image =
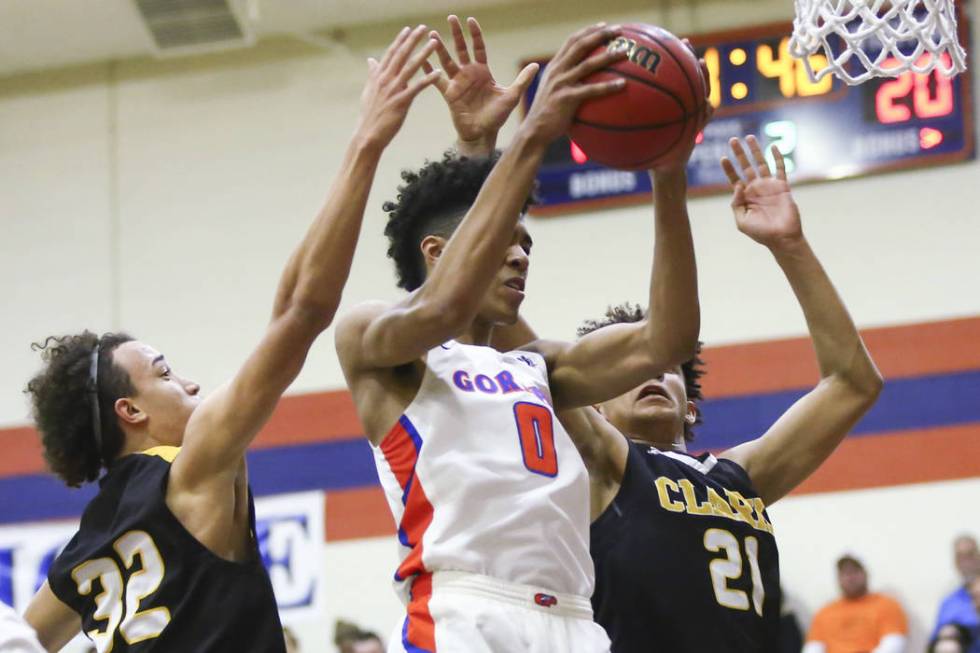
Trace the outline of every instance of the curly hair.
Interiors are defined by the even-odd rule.
[[[106,333],[100,337],[87,330],[75,335],[50,336],[40,343],[32,343],[32,349],[40,352],[45,367],[28,382],[25,393],[30,395],[34,420],[40,433],[45,460],[52,471],[72,488],[97,479],[101,469],[114,459],[122,448],[124,434],[114,418],[114,403],[118,398],[135,395],[135,389],[127,372],[113,362],[113,352],[121,344],[134,339],[124,333]],[[90,376],[91,358],[97,344],[99,349],[97,388],[101,420],[101,450],[97,443],[92,422],[92,388]]]
[[[604,327],[615,324],[640,322],[645,316],[645,310],[639,305],[626,302],[619,305],[608,307],[604,317],[598,320],[587,320],[578,328],[577,333],[580,337]],[[704,362],[700,357],[703,343],[698,340],[694,357],[684,362],[681,366],[688,400],[694,402],[698,407],[694,424],[702,424],[702,418],[700,402],[704,399],[700,382],[700,378],[705,374]],[[692,441],[694,437],[693,425],[685,422],[684,426],[685,430],[684,435],[686,441]]]
[[[450,150],[439,161],[428,161],[417,171],[405,170],[400,174],[404,183],[399,187],[396,201],[385,201],[383,208],[389,217],[384,232],[390,243],[386,255],[395,262],[398,286],[411,292],[421,286],[426,276],[425,260],[419,246],[426,236],[433,235],[449,238],[455,230],[475,200],[500,155],[499,151],[486,158],[474,158],[460,157]],[[526,200],[522,213],[533,203],[533,193]]]

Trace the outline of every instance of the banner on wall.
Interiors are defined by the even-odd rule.
[[[307,615],[322,613],[325,588],[323,567],[324,555],[324,493],[318,491],[264,497],[256,499],[257,533],[262,560],[271,578],[280,612],[284,618],[302,618]],[[27,523],[0,527],[0,600],[22,612],[35,592],[45,580],[51,563],[76,532],[78,520],[49,523]]]

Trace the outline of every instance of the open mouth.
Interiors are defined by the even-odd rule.
[[[521,277],[515,277],[506,281],[504,285],[511,288],[523,293],[525,289],[525,279]]]
[[[648,384],[642,388],[637,398],[639,401],[648,397],[661,397],[669,400],[670,398],[665,389],[661,386],[652,384]]]

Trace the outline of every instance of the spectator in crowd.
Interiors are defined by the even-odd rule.
[[[384,646],[379,636],[373,632],[365,631],[361,631],[354,643],[353,653],[385,653]]]
[[[957,624],[945,624],[939,628],[937,634],[930,643],[927,653],[968,653],[973,649],[969,648],[974,641],[968,628]]]
[[[933,633],[933,639],[937,638],[940,628],[946,624],[959,624],[969,628],[975,628],[979,625],[977,611],[974,606],[967,588],[974,579],[980,577],[980,552],[976,538],[971,535],[962,534],[955,539],[953,545],[955,566],[962,580],[962,585],[943,600],[941,604]]]
[[[283,635],[286,647],[286,653],[301,653],[301,648],[299,640],[295,633],[287,626],[283,626]]]
[[[355,653],[354,647],[361,632],[360,628],[353,623],[338,619],[335,624],[334,637],[334,643],[338,653]]]
[[[802,653],[851,653],[855,651],[864,651],[876,653],[901,653],[905,651],[908,628],[905,613],[896,601],[881,594],[868,592],[867,573],[862,563],[852,555],[844,555],[837,562],[838,581],[842,594],[842,598],[823,607],[814,618]]]

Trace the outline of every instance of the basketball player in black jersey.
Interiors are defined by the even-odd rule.
[[[433,72],[413,81],[412,77],[435,47],[434,41],[415,51],[426,36],[425,26],[402,30],[380,61],[370,60],[360,119],[326,203],[281,275],[269,328],[232,380],[202,400],[198,385],[176,374],[162,354],[146,344],[120,334],[82,334],[46,340],[43,350],[45,367],[28,385],[47,461],[55,473],[73,487],[99,478],[100,491],[83,512],[79,531],[52,565],[47,579],[24,614],[47,651],[58,651],[82,629],[101,653],[164,651],[185,653],[285,651],[273,590],[257,550],[253,505],[244,457],[247,446],[269,417],[282,394],[298,374],[316,337],[331,323],[346,282],[366,202],[380,155],[399,129],[416,94],[436,80]]]
[[[766,507],[787,494],[815,471],[873,404],[883,383],[846,309],[803,234],[798,209],[791,195],[781,154],[773,147],[776,174],[771,172],[757,140],[750,136],[747,141],[752,160],[738,139],[731,143],[741,174],[727,157],[721,162],[733,189],[732,207],[739,230],[770,250],[789,282],[803,310],[822,376],[817,386],[798,401],[761,436],[717,455],[689,456],[686,448],[698,416],[700,362],[696,359],[600,406],[598,411],[581,411],[561,417],[590,446],[593,513],[591,548],[598,582],[593,598],[596,620],[608,630],[615,653],[661,650],[681,652],[776,651],[780,603],[777,549]],[[643,311],[611,310],[605,322],[588,324],[584,331],[636,319]]]
[[[774,177],[755,138],[747,138],[752,161],[739,141],[731,142],[742,175],[727,158],[721,162],[734,191],[732,205],[738,229],[770,250],[787,278],[803,310],[819,364],[821,380],[761,436],[717,455],[686,453],[699,417],[701,362],[698,357],[594,409],[561,412],[560,418],[584,457],[590,473],[592,510],[591,551],[596,567],[595,618],[609,632],[613,653],[646,653],[651,650],[681,653],[777,652],[780,602],[778,552],[766,508],[801,483],[826,459],[875,400],[883,383],[846,309],[803,234],[798,209],[791,195],[781,154],[773,149],[776,172]],[[627,305],[611,308],[604,320],[587,322],[580,333],[643,319],[643,310]],[[532,330],[523,322],[496,337],[497,348],[509,349],[535,338]]]

